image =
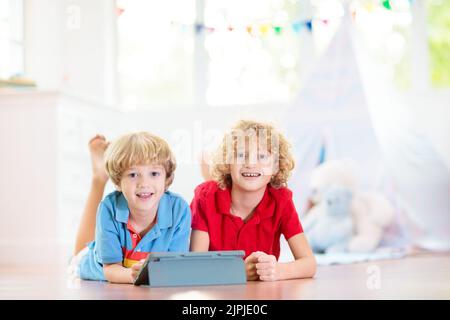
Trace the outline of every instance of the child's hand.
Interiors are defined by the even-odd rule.
[[[250,281],[258,280],[259,277],[256,271],[256,264],[258,261],[258,257],[262,255],[265,255],[265,253],[258,251],[256,251],[249,255],[245,260],[245,266],[246,270],[247,280]]]
[[[145,259],[142,259],[131,267],[131,269],[132,281],[134,282],[138,275],[145,261]]]
[[[263,254],[258,256],[257,261],[255,265],[257,275],[258,275],[260,280],[265,281],[275,281],[279,279],[278,264],[278,263],[275,256],[263,253]]]

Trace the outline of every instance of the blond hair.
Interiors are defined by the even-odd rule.
[[[236,151],[239,136],[243,133],[246,140],[251,136],[255,136],[258,141],[258,145],[262,144],[267,147],[270,154],[275,155],[276,162],[275,165],[278,170],[271,179],[270,184],[273,188],[278,188],[287,186],[287,181],[295,165],[294,159],[290,151],[291,145],[282,134],[271,124],[247,120],[239,120],[232,128],[232,130],[224,135],[222,142],[215,154],[214,154],[210,168],[210,172],[213,180],[217,182],[220,188],[224,189],[231,186],[232,182],[229,165],[233,162],[232,155]]]
[[[119,187],[123,173],[129,168],[134,165],[151,164],[155,164],[163,166],[166,172],[166,177],[165,186],[166,190],[172,184],[174,177],[174,172],[176,168],[176,163],[175,158],[167,142],[161,138],[147,132],[137,132],[135,133],[125,134],[110,144],[105,152],[104,158],[105,168],[107,173],[114,184]]]

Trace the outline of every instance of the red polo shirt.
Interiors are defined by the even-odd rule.
[[[252,216],[245,222],[239,217],[230,214],[231,200],[231,188],[221,190],[215,181],[209,181],[199,185],[195,190],[194,198],[191,203],[192,219],[192,229],[208,232],[210,240],[209,251],[222,250],[245,250],[245,257],[256,251],[261,251],[273,255],[278,259],[280,252],[280,237],[282,233],[286,240],[295,235],[303,232],[292,198],[292,192],[286,188],[276,189],[268,185],[261,201],[256,208]]]

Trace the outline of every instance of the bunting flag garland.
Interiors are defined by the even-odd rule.
[[[313,19],[299,20],[286,25],[278,25],[267,23],[252,24],[245,26],[234,26],[230,25],[227,27],[220,28],[216,26],[211,26],[200,23],[190,24],[178,23],[174,21],[170,22],[172,26],[178,26],[183,31],[194,30],[197,35],[205,31],[209,33],[219,31],[226,31],[230,32],[239,31],[244,31],[253,36],[258,35],[264,36],[270,34],[280,35],[288,31],[292,31],[297,34],[299,33],[304,29],[312,33],[313,31],[314,22],[318,21],[328,26],[329,19],[323,19],[315,18]],[[391,11],[395,11],[392,5],[396,0],[373,0],[364,2],[364,8],[369,12],[373,12],[377,6],[374,2],[378,2],[378,7]],[[116,12],[118,17],[124,13],[125,9],[117,7]],[[353,19],[355,19],[356,11],[351,12]],[[410,6],[414,0],[406,0]]]
[[[388,10],[393,10],[393,8],[392,4],[395,3],[395,0],[381,0],[382,2],[381,1],[382,7],[383,7]],[[412,5],[413,0],[408,0],[409,5]]]
[[[317,21],[327,25],[330,19],[325,19],[313,18],[315,19],[298,20],[286,25],[277,25],[269,23],[252,24],[244,27],[230,26],[223,28],[219,28],[198,23],[194,25],[194,29],[197,35],[204,31],[211,33],[212,32],[221,31],[243,31],[253,35],[260,35],[264,36],[270,34],[280,35],[288,31],[292,31],[298,34],[304,29],[310,32],[313,32],[313,26]],[[390,11],[395,11],[391,3],[395,3],[394,0],[378,0],[378,7]],[[365,10],[372,13],[377,7],[372,0],[364,3]],[[184,24],[182,29],[189,29],[189,25]],[[355,20],[356,11],[352,11],[352,16]],[[413,0],[407,0],[410,5],[412,4]],[[181,25],[174,22],[172,22],[172,25]]]
[[[261,35],[267,35],[273,33],[276,35],[280,35],[285,32],[291,30],[295,33],[300,33],[303,28],[304,28],[310,32],[312,32],[313,28],[313,20],[307,20],[303,21],[297,21],[289,25],[282,26],[280,25],[273,25],[269,23],[254,24],[242,27],[232,26],[224,27],[220,28],[206,25],[201,23],[195,23],[194,25],[190,25],[179,23],[172,21],[172,26],[179,26],[183,30],[189,30],[190,27],[194,29],[196,34],[199,34],[204,31],[210,33],[218,31],[226,31],[230,32],[237,31],[243,31],[249,34],[254,35],[260,34]],[[324,19],[313,19],[319,21],[321,21],[324,25],[328,24],[328,20]]]

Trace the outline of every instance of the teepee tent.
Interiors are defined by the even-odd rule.
[[[351,18],[345,14],[340,25],[326,51],[316,62],[309,75],[295,103],[293,103],[288,113],[289,117],[287,121],[288,133],[293,143],[293,147],[297,163],[297,168],[289,186],[295,190],[296,203],[300,211],[304,210],[309,192],[308,187],[311,170],[324,161],[346,158],[352,159],[357,165],[359,179],[362,186],[366,188],[376,188],[382,168],[382,158],[381,149],[374,131],[360,74],[352,42],[351,31]]]
[[[294,153],[297,161],[297,168],[290,182],[290,187],[294,193],[294,199],[301,217],[307,206],[307,199],[310,195],[309,182],[311,171],[321,162],[334,159],[349,158],[357,164],[360,188],[383,192],[396,207],[404,243],[407,233],[412,243],[433,250],[450,249],[450,178],[448,165],[423,131],[420,125],[420,108],[429,104],[425,95],[415,94],[403,95],[390,88],[381,69],[371,63],[355,34],[355,27],[347,9],[338,29],[324,54],[316,61],[297,99],[290,108],[286,122],[288,134],[293,144]]]

